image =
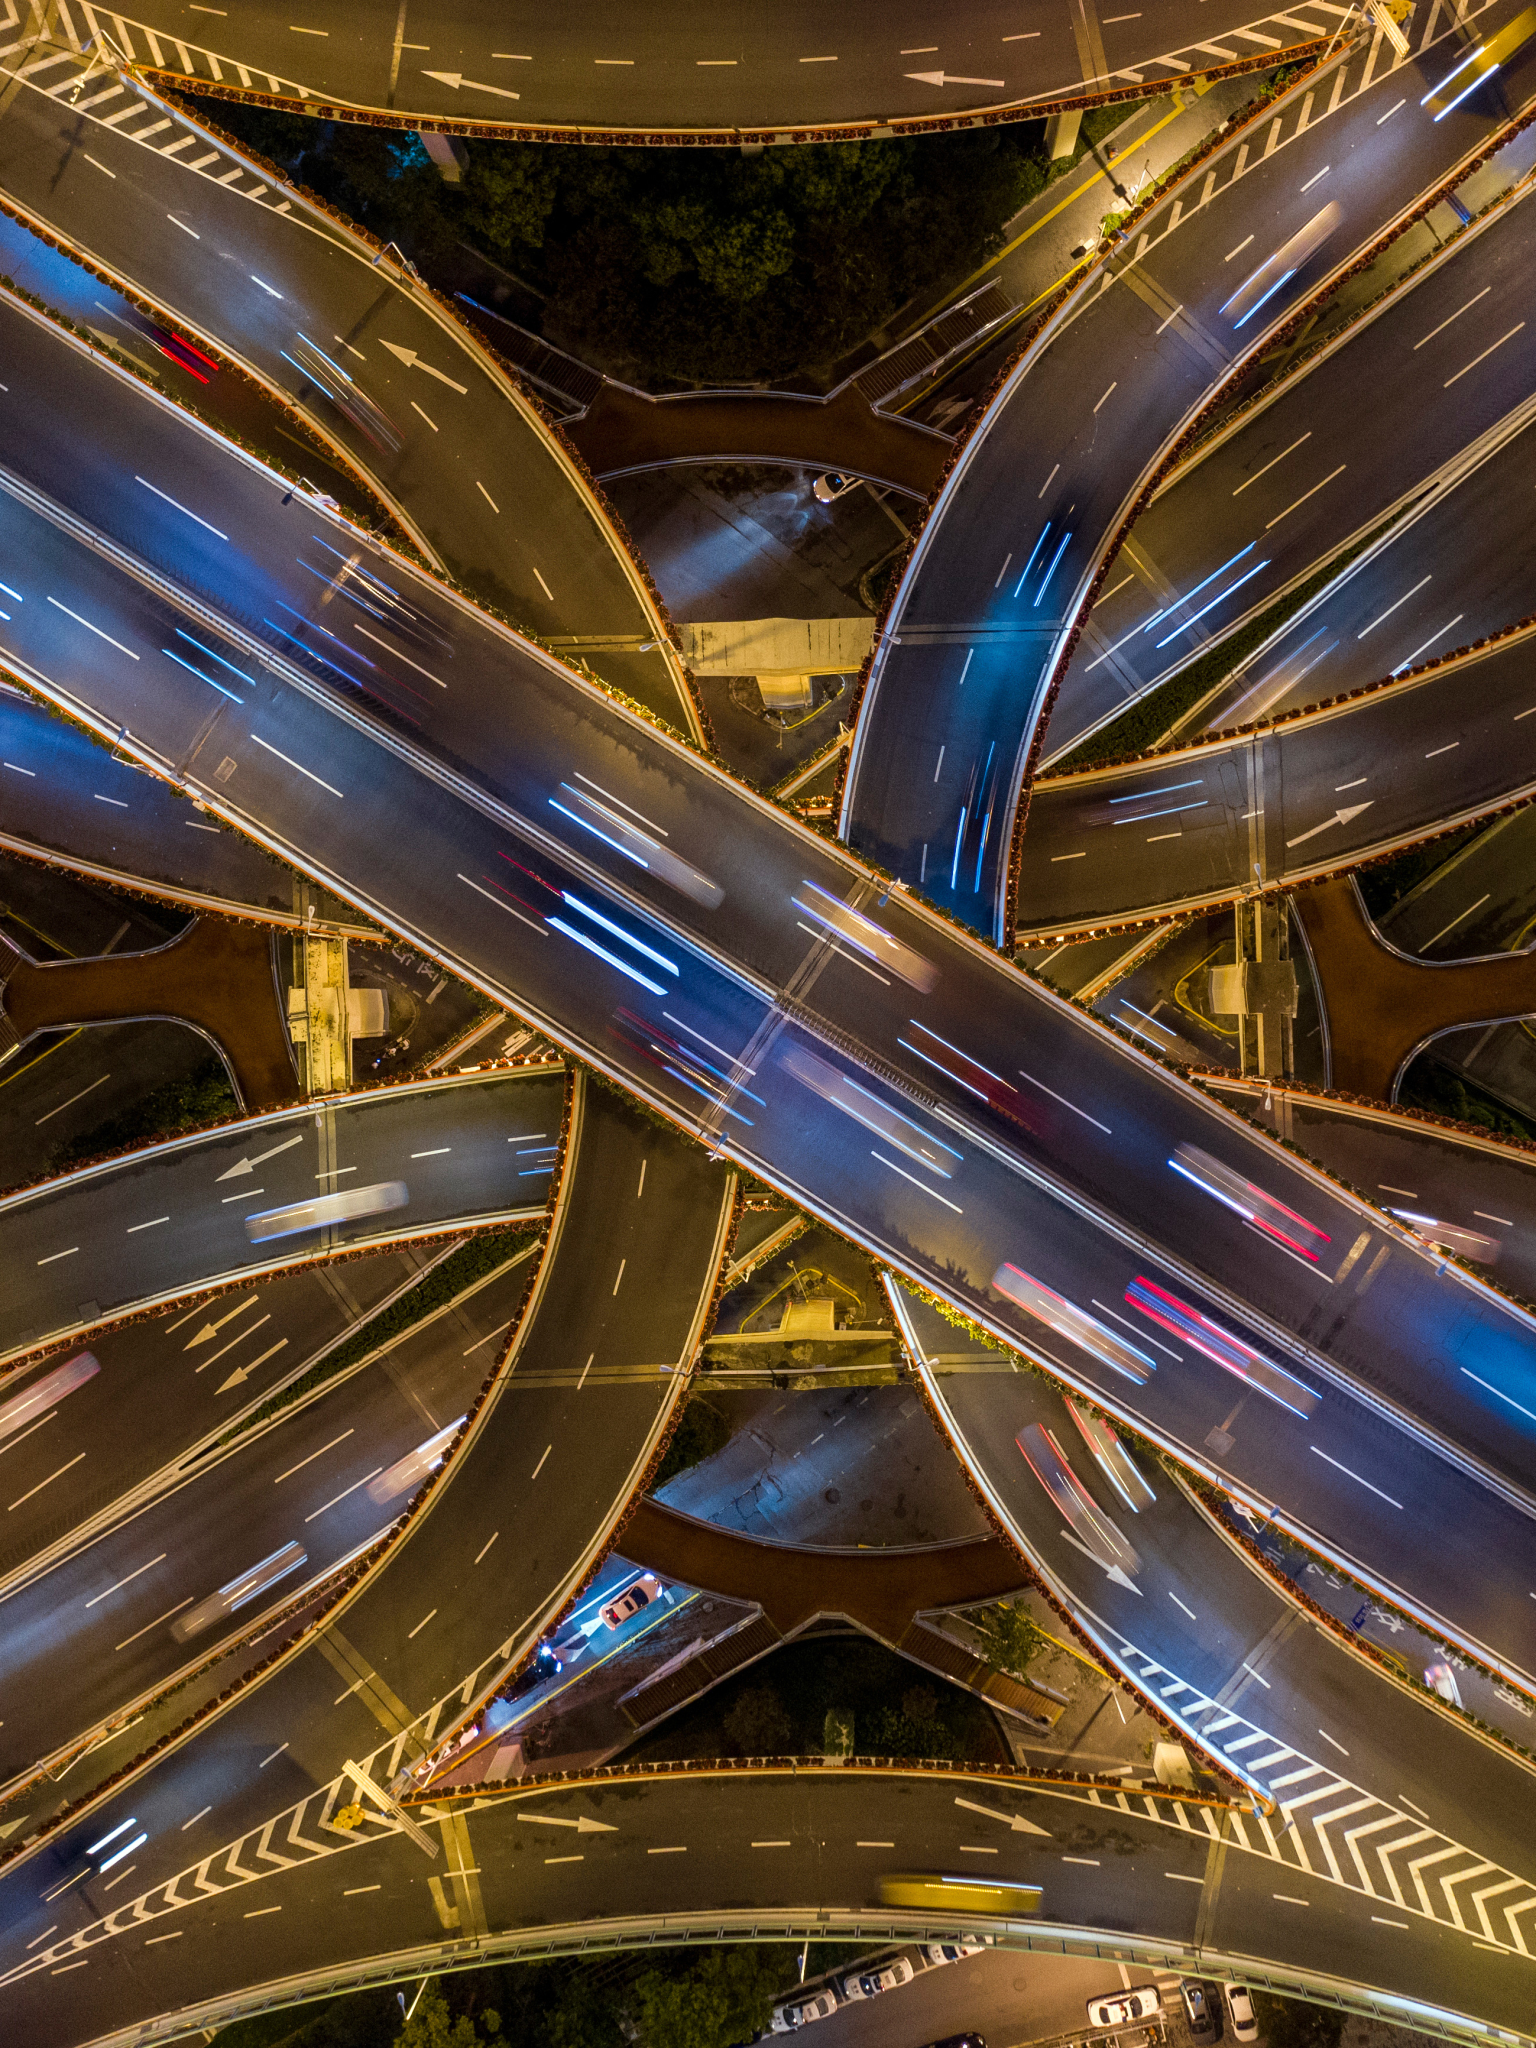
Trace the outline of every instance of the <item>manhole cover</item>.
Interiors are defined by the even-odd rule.
[[[829,1487],[825,1492],[824,1497],[827,1502],[831,1504],[837,1504],[840,1500],[840,1491],[835,1487]]]

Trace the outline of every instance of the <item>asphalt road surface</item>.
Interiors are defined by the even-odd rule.
[[[496,365],[473,334],[400,263],[294,189],[275,191],[259,169],[183,115],[154,108],[125,122],[129,93],[82,81],[77,59],[33,71],[0,118],[0,188],[74,248],[246,364],[268,385],[301,406],[401,510],[423,547],[476,595],[548,642],[584,656],[598,672],[683,730],[696,731],[697,719],[643,579],[578,469],[515,381]],[[93,280],[35,241],[15,267],[20,280],[89,325],[112,333],[112,310],[74,304]],[[0,241],[14,243],[22,231],[8,223]]]
[[[410,1083],[227,1125],[212,1134],[169,1141],[0,1200],[8,1252],[0,1319],[5,1358],[71,1335],[127,1310],[152,1307],[208,1285],[329,1257],[338,1251],[444,1232],[459,1225],[536,1216],[543,1210],[559,1127],[562,1076],[538,1068],[529,1073]],[[405,1204],[281,1237],[251,1240],[245,1220],[340,1189],[384,1187],[397,1181],[408,1190]]]
[[[351,1755],[370,1765],[380,1784],[427,1755],[528,1650],[601,1556],[669,1418],[696,1349],[723,1253],[734,1178],[599,1089],[573,1111],[570,1156],[547,1251],[494,1403],[407,1538],[312,1647],[229,1708],[174,1755],[0,1879],[0,1919],[24,1941],[57,1925],[88,1925],[123,1895],[81,1852],[128,1816],[148,1839],[126,1866],[142,1883],[269,1817],[275,1803],[306,1797]],[[71,2038],[62,2008],[37,2039]],[[42,1896],[76,1878],[66,1895]]]
[[[1019,869],[1019,928],[1033,942],[1056,935],[1231,900],[1255,885],[1288,885],[1351,866],[1524,799],[1536,778],[1523,724],[1532,707],[1536,644],[1529,629],[1489,648],[1240,737],[1217,738],[1120,766],[1044,779],[1036,786]]]
[[[1373,48],[1344,54],[1234,132],[1223,149],[1191,169],[1137,225],[1136,237],[1084,277],[1032,344],[974,430],[926,525],[884,622],[888,634],[861,703],[839,820],[841,836],[956,916],[1000,941],[1008,921],[1005,889],[1014,818],[1053,680],[1103,561],[1144,484],[1217,385],[1263,347],[1265,337],[1504,121],[1504,106],[1474,94],[1440,123],[1418,104],[1423,91],[1460,59],[1460,42],[1441,38],[1422,54],[1388,67]],[[1242,285],[1328,205],[1338,212],[1329,240],[1241,314],[1225,310]],[[1536,50],[1507,73],[1505,90],[1518,104],[1536,79]],[[1247,571],[1233,564],[1223,594]]]
[[[897,895],[885,899],[851,862],[668,740],[572,681],[387,555],[374,559],[464,664],[442,720],[444,738],[469,747],[516,803],[494,800],[435,766],[432,753],[375,725],[223,617],[186,600],[102,539],[82,548],[76,515],[37,518],[13,496],[7,509],[32,593],[6,630],[39,680],[67,663],[71,684],[113,729],[134,720],[133,749],[164,762],[212,761],[189,784],[484,988],[704,1131],[831,1221],[1019,1341],[1039,1334],[990,1288],[993,1272],[1027,1245],[1035,1276],[1077,1301],[1115,1300],[1146,1263],[1178,1292],[1393,1414],[1409,1410],[1450,1454],[1523,1490],[1534,1478],[1532,1444],[1507,1426],[1532,1367],[1528,1324],[1285,1159],[1134,1051]],[[1269,1241],[1256,1258],[1253,1232],[1167,1167],[1174,1144],[1202,1132],[1231,1165],[1327,1233],[1326,1267]],[[131,671],[164,647],[175,610],[248,664],[238,722],[205,671],[164,663],[164,685],[146,698]],[[1200,1460],[1206,1424],[1085,1355],[1061,1361],[1054,1364]],[[878,914],[898,970],[887,974],[834,937],[850,887]],[[501,701],[509,653],[519,666],[518,748],[496,753],[472,704]],[[643,820],[655,869],[637,867],[629,819]],[[230,521],[254,471],[242,467],[223,495]],[[1454,1378],[1431,1365],[1437,1354],[1464,1361]],[[223,544],[200,559],[222,574]],[[1348,1282],[1331,1311],[1317,1297]]]
[[[751,1928],[758,1938],[791,1935],[803,1924],[831,1937],[857,1932],[882,1938],[953,1929],[963,1916],[883,1909],[880,1882],[891,1871],[954,1873],[1040,1888],[1039,1921],[1000,1914],[979,1921],[1000,1931],[1094,1930],[1105,1959],[1185,1956],[1214,1968],[1317,1972],[1522,2031],[1527,2026],[1529,1960],[1457,1929],[1270,1854],[1251,1815],[1206,1821],[1168,1798],[1001,1784],[963,1772],[773,1770],[536,1786],[457,1807],[432,1829],[437,1859],[379,1820],[344,1838],[324,1828],[339,1787],[325,1784],[272,1813],[267,1826],[288,1867],[257,1877],[256,1833],[239,1841],[204,1830],[203,1862],[169,1855],[184,1880],[126,1887],[111,1922],[97,1917],[73,1939],[54,1933],[26,1954],[19,1926],[6,1941],[9,2008],[39,2044],[79,2043],[177,2006],[194,2025],[237,2007],[240,1992],[277,1979],[345,1980],[394,1955],[434,1969],[458,1952],[494,1955],[506,1937],[557,1929],[600,1936],[605,1924]]]
[[[1479,453],[1491,454],[1525,417],[1536,365],[1536,338],[1524,317],[1524,285],[1536,246],[1536,209],[1520,203],[1530,188],[1521,184],[1505,210],[1488,215],[1444,260],[1416,272],[1339,348],[1286,384],[1273,400],[1180,477],[1135,524],[1132,549],[1091,616],[1053,708],[1048,745],[1053,754],[1069,748],[1200,651],[1203,641],[1257,613],[1341,544],[1364,534],[1434,482],[1447,464],[1469,469]],[[1453,628],[1430,645],[1385,637],[1406,596],[1390,553],[1353,580],[1358,601],[1373,607],[1357,629],[1325,651],[1312,626],[1292,639],[1308,641],[1310,702],[1376,680],[1405,655],[1447,652],[1476,636]],[[1429,580],[1457,593],[1444,618],[1465,603],[1454,566],[1446,563]],[[1255,715],[1252,698],[1221,721]],[[1393,393],[1390,416],[1378,403],[1384,387]],[[1528,166],[1524,160],[1510,166],[1510,183]],[[1528,160],[1531,138],[1515,147]]]
[[[1102,16],[1094,6],[971,0],[940,10],[928,0],[902,0],[893,8],[862,4],[833,24],[804,0],[765,8],[731,0],[704,19],[678,0],[636,16],[596,0],[549,13],[535,6],[416,0],[406,21],[379,4],[356,8],[321,0],[297,26],[276,10],[249,10],[233,21],[210,23],[169,0],[152,0],[130,23],[111,17],[114,38],[134,60],[204,80],[245,78],[257,92],[375,108],[409,126],[412,113],[449,121],[603,130],[799,128],[986,109],[1125,87],[1267,55],[1332,35],[1342,12],[1327,0],[1313,0],[1268,16],[1227,0],[1208,10],[1180,0],[1153,15]]]

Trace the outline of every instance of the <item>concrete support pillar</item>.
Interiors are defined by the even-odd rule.
[[[1046,147],[1048,156],[1053,160],[1070,157],[1076,147],[1082,118],[1081,109],[1056,113],[1048,118],[1046,129]]]
[[[1267,897],[1235,906],[1236,958],[1232,964],[1211,969],[1210,999],[1213,1012],[1239,1019],[1241,1072],[1271,1079],[1290,1078],[1294,1071],[1293,1023],[1300,1002],[1297,975],[1290,956],[1288,903],[1283,899]]]
[[[417,137],[431,159],[437,166],[444,183],[459,184],[468,158],[464,144],[455,137],[434,131],[417,131]]]

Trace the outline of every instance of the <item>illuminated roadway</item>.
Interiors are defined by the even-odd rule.
[[[1526,1446],[1511,1441],[1497,1406],[1479,1407],[1461,1378],[1492,1389],[1525,1388],[1531,1337],[1523,1319],[1434,1263],[1364,1206],[1350,1201],[914,906],[882,897],[856,867],[732,787],[698,760],[562,676],[379,550],[361,549],[408,609],[382,601],[388,681],[398,690],[418,634],[436,629],[460,664],[446,701],[411,717],[419,731],[406,735],[398,698],[389,705],[392,738],[374,709],[339,702],[317,654],[312,613],[296,598],[294,543],[278,517],[278,486],[211,446],[200,451],[183,435],[177,472],[229,521],[239,559],[218,558],[171,519],[157,536],[132,490],[104,466],[82,474],[78,449],[66,486],[44,419],[28,417],[35,446],[5,439],[7,558],[26,587],[6,629],[7,658],[40,692],[59,703],[74,692],[121,752],[169,768],[184,784],[271,843],[290,848],[400,930],[427,937],[443,959],[556,1030],[684,1121],[712,1081],[696,1044],[732,1050],[732,1086],[704,1126],[723,1146],[1017,1339],[1020,1333],[1057,1368],[1091,1383],[1097,1368],[1084,1354],[1064,1369],[1038,1330],[987,1292],[993,1264],[1026,1244],[1035,1270],[1079,1296],[1115,1301],[1128,1273],[1147,1266],[1328,1383],[1315,1428],[1341,1426],[1361,1395],[1411,1411],[1461,1457],[1495,1467],[1512,1498],[1530,1484]],[[1224,1958],[1271,1957],[1279,1965],[1353,1978],[1364,1976],[1510,2025],[1523,2021],[1526,1965],[1505,1951],[1504,1922],[1481,1924],[1503,1950],[1474,1952],[1472,1928],[1418,1932],[1404,1945],[1373,1929],[1363,1962],[1360,1894],[1345,1914],[1325,1880],[1287,1864],[1284,1894],[1276,1870],[1256,1847],[1200,1854],[1210,1896],[1170,1906],[1180,1879],[1167,1871],[1191,1854],[1177,1821],[1116,1817],[1122,1853],[1127,1835],[1144,1846],[1133,1916],[1140,1932],[1199,1943],[1218,1965]],[[139,1935],[165,1902],[140,1890],[118,1908],[92,1883],[75,1892],[109,1943],[97,1960],[62,1943],[32,1905],[16,1915],[15,1946],[33,1940],[27,1978],[49,2002],[35,2032],[70,2040],[101,2030],[91,2002],[105,1996],[110,2024],[124,2017],[124,1977],[111,1942],[131,1928],[136,1952],[131,1999],[146,2014],[208,1995],[207,1971],[227,1985],[231,1959],[256,1945],[251,1977],[268,1977],[293,1928],[292,1968],[332,1970],[358,1958],[336,1939],[334,1916],[296,1912],[281,1938],[220,1925],[217,1953],[180,1944],[190,1927]],[[1289,1199],[1331,1236],[1323,1271],[1288,1272],[1281,1255],[1169,1173],[1163,1163],[1174,1137],[1191,1133]],[[348,1612],[347,1641],[373,1611],[385,1625],[366,1653],[400,1696],[416,1657],[404,1646],[412,1571],[423,1599],[445,1580],[434,1542],[451,1534],[468,1555],[462,1517],[484,1518],[477,1489],[449,1486],[379,1581]],[[182,1770],[201,1768],[227,1784],[234,1758],[257,1759],[258,1724],[309,1730],[323,1710],[313,1670],[307,1700],[285,1692],[317,1658],[300,1657],[177,1754]],[[645,1865],[644,1914],[696,1911],[692,1871],[700,1871],[709,1909],[730,1902],[718,1831],[693,1863],[685,1783],[655,1788],[643,1798],[659,1841],[682,1855]],[[592,831],[543,823],[551,794],[568,772],[603,790],[622,787],[621,808],[658,823],[674,858],[669,883],[644,874]],[[858,1798],[858,1828],[883,1818],[882,1799],[905,1800],[905,1808],[934,1807],[934,1782],[842,1779],[817,1789],[817,1821],[825,1827],[804,1846],[815,1858],[819,1895],[828,1881],[841,1901],[860,1895],[842,1838],[832,1834],[837,1801]],[[55,347],[36,357],[59,391],[76,379],[104,448],[147,464],[145,448],[177,438],[163,413],[146,426],[117,384]],[[513,1655],[580,1568],[567,1555],[546,1570],[513,1633],[491,1642],[494,1623],[461,1601],[448,1619],[465,1706],[480,1673]],[[888,953],[876,967],[814,935],[828,899],[856,890],[879,924],[938,972],[921,992],[905,993]],[[443,1828],[459,1926],[508,1924],[495,1886],[518,1857],[471,1857],[461,1822]],[[1089,1854],[1068,1873],[1052,1858],[1053,1893],[1067,1922],[1113,1928],[1125,1917],[1126,1878],[1134,1866],[1115,1867],[1112,1906],[1099,1878],[1078,1874],[1103,1868],[1090,1833],[1073,1837]],[[232,661],[248,688],[240,721],[209,701],[207,666],[136,665],[190,628],[207,636],[199,645],[227,673]],[[426,1917],[425,1858],[398,1840],[386,1852],[414,1881],[391,1938],[441,1942],[445,1912]],[[1190,1441],[1186,1375],[1161,1367],[1151,1393],[1101,1389],[1115,1405],[1166,1402],[1163,1437],[1201,1460]],[[282,1819],[299,1875],[267,1880],[306,1904],[305,1885],[318,1880],[291,1828],[322,1827],[329,1786]],[[494,677],[517,665],[521,747],[515,760],[496,754],[498,702]],[[740,1803],[799,1840],[781,1780],[738,1781]],[[894,1812],[888,1839],[919,1841],[925,1852],[962,1855],[951,1802],[924,1815],[916,1837],[900,1835]],[[562,1882],[577,1882],[582,1912],[602,1911],[600,1845],[591,1870],[547,1879],[541,1921],[559,1921]],[[1526,1881],[1500,1863],[1488,1834],[1480,1868],[1453,1866],[1499,1896],[1506,1917]],[[791,1863],[747,1900],[748,1909],[802,1905],[807,1882]],[[265,1856],[280,1778],[249,1794],[250,1854]],[[329,1738],[273,1770],[299,1769],[312,1787],[356,1738]],[[360,541],[303,498],[287,501],[311,535],[332,532],[357,549]],[[1429,1346],[1472,1361],[1456,1380],[1430,1382],[1421,1367]],[[974,1086],[1026,1045],[1033,1065],[1028,1082]],[[141,1880],[162,1886],[191,1851],[151,1848]],[[6,315],[23,387],[36,334]],[[162,1766],[144,1794],[174,1804],[186,1780]],[[567,781],[562,815],[589,829],[598,814]],[[604,1511],[574,1504],[592,1556],[603,1541]],[[34,461],[44,490],[68,487],[76,510],[40,498],[18,469]],[[1501,1777],[1489,1804],[1513,1830],[1520,1803]],[[614,1176],[603,1177],[600,1230],[611,1250]],[[609,1486],[608,1522],[641,1473],[633,1459],[617,1490]],[[710,1282],[673,1358],[690,1357]],[[1170,1858],[1154,1881],[1142,1828],[1158,1831],[1158,1858]],[[869,1186],[869,1154],[906,1183]],[[728,917],[717,921],[701,870],[725,893]],[[255,620],[281,605],[292,623],[277,632]],[[478,1436],[470,1461],[491,1441],[500,1404]],[[15,1897],[35,1865],[25,1862],[6,1883]],[[676,1148],[695,1177],[705,1170],[696,1152]],[[51,1845],[63,1871],[80,1846]],[[220,1844],[240,1822],[220,1807]],[[1507,1775],[1513,1768],[1490,1750],[1478,1760]],[[688,1187],[683,1209],[699,1221],[698,1189]],[[845,1076],[851,1061],[865,1093],[851,1096]],[[89,1823],[92,1835],[111,1824],[110,1805]],[[445,1674],[420,1670],[411,1694]],[[614,1010],[632,1005],[647,1020],[638,1026]],[[1332,1301],[1320,1292],[1330,1279],[1342,1290]],[[651,1337],[656,1298],[646,1298]]]
[[[859,710],[839,819],[840,835],[953,914],[1001,943],[1009,928],[1008,857],[1019,799],[1052,687],[1111,544],[1168,453],[1220,384],[1303,304],[1488,141],[1503,114],[1476,94],[1438,123],[1418,103],[1426,88],[1459,58],[1460,45],[1440,40],[1423,55],[1390,67],[1371,44],[1344,53],[1232,132],[1219,150],[1184,173],[1099,268],[1088,272],[1038,334],[965,444],[894,594]],[[1329,204],[1340,214],[1325,245],[1235,326],[1223,307],[1249,276]],[[1515,57],[1502,82],[1511,104],[1520,104],[1536,76],[1536,53]]]
[[[1174,0],[1154,13],[1103,17],[1093,0],[1032,0],[1024,7],[988,0],[943,7],[930,0],[860,1],[830,26],[823,11],[801,0],[779,0],[771,8],[735,0],[712,9],[706,24],[683,0],[667,0],[639,15],[601,0],[574,0],[554,13],[522,0],[409,0],[408,10],[316,0],[296,25],[279,9],[250,7],[231,20],[210,21],[169,0],[152,0],[127,17],[86,2],[81,8],[83,39],[104,30],[130,59],[173,75],[273,98],[367,109],[407,126],[419,115],[443,124],[518,125],[543,136],[555,130],[639,132],[649,128],[724,131],[863,125],[1097,95],[1279,57],[1332,36],[1346,10],[1334,0],[1309,0],[1265,14],[1246,0]]]
[[[26,596],[6,628],[12,666],[41,680],[67,664],[71,691],[114,731],[133,721],[118,750],[161,763],[215,807],[685,1121],[700,1113],[732,1152],[845,1230],[1014,1338],[1038,1343],[1040,1331],[990,1291],[991,1273],[1026,1247],[1035,1276],[1080,1300],[1117,1301],[1139,1270],[1153,1273],[1369,1403],[1521,1499],[1536,1498],[1533,1447],[1507,1430],[1503,1410],[1529,1393],[1529,1323],[1411,1245],[1397,1227],[1327,1186],[1125,1044],[898,894],[888,899],[842,854],[394,559],[372,551],[377,574],[403,597],[397,635],[433,628],[453,649],[454,673],[419,741],[391,736],[291,655],[302,636],[281,628],[285,656],[233,620],[268,578],[301,594],[292,552],[335,530],[350,552],[364,543],[278,486],[29,320],[9,330],[17,387],[45,359],[58,390],[83,377],[81,405],[111,429],[129,478],[175,446],[178,488],[217,504],[240,544],[193,541],[184,565],[203,584],[234,581],[230,616],[202,609],[76,514],[34,512],[30,487],[12,483],[2,511]],[[1314,1272],[1277,1247],[1256,1254],[1251,1232],[1166,1165],[1173,1143],[1198,1138],[1329,1233],[1326,1268]],[[816,915],[853,890],[938,976],[927,996],[817,935]],[[1055,1362],[1199,1462],[1201,1438],[1174,1377],[1156,1374],[1138,1391],[1086,1354]],[[177,615],[246,677],[240,704],[162,654]],[[846,1114],[784,1064],[791,1046],[816,1044],[830,1075],[876,1062]],[[97,519],[144,522],[140,490],[105,465],[71,483]],[[646,819],[679,867],[642,870],[612,840],[627,815]],[[517,746],[497,748],[494,720],[516,673]],[[1441,1332],[1467,1368],[1448,1380],[1423,1365]],[[741,1054],[751,1070],[723,1104],[711,1070]],[[483,765],[485,788],[436,764],[467,752]],[[17,458],[49,464],[50,413]],[[1348,1258],[1347,1289],[1330,1308],[1331,1275]],[[979,1100],[985,1070],[1002,1077],[995,1105]],[[621,788],[628,811],[589,808]]]

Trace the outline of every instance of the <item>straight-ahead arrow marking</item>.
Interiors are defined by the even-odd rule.
[[[999,88],[1004,88],[1006,80],[963,77],[937,71],[932,72],[904,74],[909,79],[939,87],[949,84],[963,84]]]
[[[1288,849],[1306,842],[1334,826],[1348,823],[1372,805],[1370,801],[1355,806],[1340,808],[1334,815],[1310,830],[1286,842]]]
[[[243,1158],[236,1165],[217,1177],[217,1182],[222,1182],[230,1178],[246,1175],[254,1171],[257,1166],[304,1141],[305,1133],[301,1132],[265,1152],[256,1156]]]
[[[519,1812],[517,1820],[576,1829],[580,1832],[617,1832],[616,1827],[583,1816],[575,1819]]]
[[[259,1357],[230,1375],[216,1390],[217,1395],[231,1388],[241,1384],[264,1363],[287,1345],[289,1340],[285,1337],[272,1346]]]
[[[1049,1831],[1020,1816],[1009,1815],[957,1796],[954,1803],[959,1807],[1006,1824],[1014,1831],[1025,1832],[1049,1838]]]
[[[467,395],[467,388],[424,361],[415,350],[407,348],[386,340],[381,344],[408,368],[417,368],[463,395]]]
[[[521,95],[516,91],[465,78],[461,73],[426,70],[422,74],[457,91],[464,88],[488,93],[517,101]]]
[[[1068,1543],[1106,1573],[1107,1578],[1142,1598],[1141,1589],[1117,1566],[1107,1565],[1067,1530],[1063,1529],[1059,1532]]]
[[[184,1350],[193,1348],[213,1338],[222,1327],[256,1303],[260,1297],[254,1294],[245,1298],[234,1308],[216,1321],[210,1321],[184,1346]]]

